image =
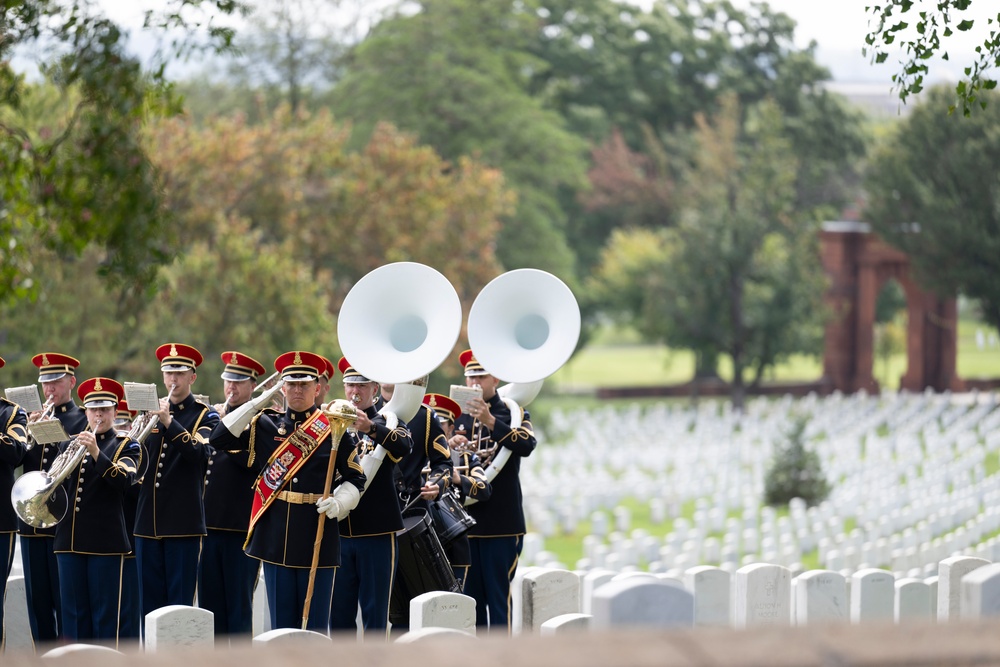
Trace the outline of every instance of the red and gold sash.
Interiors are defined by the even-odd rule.
[[[275,496],[285,484],[305,463],[310,456],[331,433],[331,426],[329,418],[322,410],[317,410],[291,434],[274,453],[254,484],[255,489],[247,539],[248,543],[256,522],[271,504]]]

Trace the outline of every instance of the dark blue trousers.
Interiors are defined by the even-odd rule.
[[[263,562],[262,566],[272,629],[285,628],[301,629],[305,599],[308,588],[309,568],[291,568]],[[328,635],[330,605],[336,568],[317,568],[306,629]]]
[[[137,560],[134,555],[126,556],[123,563],[122,600],[119,622],[119,635],[121,639],[140,637],[140,626],[142,622],[140,602],[140,587]]]
[[[6,584],[12,568],[17,534],[13,532],[0,533],[0,558],[6,556],[5,560],[0,561],[0,567],[6,566],[3,572],[3,580],[0,584],[0,651],[4,648],[5,641],[4,626],[4,604],[6,589]]]
[[[476,599],[477,626],[489,626],[492,631],[504,630],[509,634],[511,617],[510,602],[510,587],[523,545],[523,536],[480,537],[470,535],[471,563],[465,583],[464,594]]]
[[[364,537],[341,537],[341,562],[333,592],[330,629],[336,631],[357,629],[356,621],[359,604],[365,631],[381,631],[388,638],[387,632],[390,594],[398,557],[395,533]]]
[[[140,537],[136,537],[136,554],[139,572],[141,618],[145,619],[147,614],[157,609],[170,605],[180,605],[193,606],[197,582],[197,572],[201,538],[196,537],[174,537],[157,539]]]
[[[61,634],[61,612],[60,608],[58,566],[53,550],[54,536],[21,537],[21,551],[28,610],[29,626],[35,644],[53,642],[59,639]]]
[[[59,571],[63,635],[69,641],[94,640],[106,640],[114,642],[116,647],[119,636],[119,612],[121,600],[123,555],[88,555],[72,553],[56,553]]]
[[[215,637],[229,634],[252,634],[252,608],[253,594],[258,578],[260,561],[245,554],[243,548],[247,533],[209,529],[203,543],[199,567],[198,592],[198,603],[200,607],[212,611],[214,615]]]

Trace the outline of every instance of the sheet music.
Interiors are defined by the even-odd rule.
[[[136,410],[140,412],[156,411],[160,409],[160,403],[157,393],[157,389],[155,384],[148,384],[129,382],[123,384],[128,410]]]
[[[480,387],[469,387],[461,385],[450,385],[449,397],[456,402],[460,406],[463,413],[468,411],[469,401],[474,398],[482,398],[482,391]]]
[[[5,392],[6,398],[19,406],[28,413],[37,412],[43,410],[43,404],[40,398],[37,385],[30,385],[28,386],[7,388]]]
[[[204,394],[192,394],[195,400],[199,401],[206,405],[211,407],[212,405],[210,401],[209,396]]]
[[[45,444],[63,441],[69,439],[69,436],[58,419],[47,419],[28,424],[28,428],[35,441],[39,444]]]

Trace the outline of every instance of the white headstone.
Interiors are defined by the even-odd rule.
[[[826,570],[810,570],[795,578],[794,594],[795,624],[800,625],[837,622],[848,622],[849,616],[847,589],[845,578],[837,572]]]
[[[735,627],[742,629],[758,625],[791,625],[791,579],[790,572],[782,566],[762,563],[754,563],[738,569],[735,573],[733,595],[734,623]]]
[[[257,636],[271,630],[270,616],[263,575],[261,571],[255,586],[252,599],[252,635]]]
[[[105,646],[90,644],[78,643],[74,643],[52,649],[44,653],[41,657],[47,659],[64,659],[67,663],[89,655],[99,655],[101,660],[117,661],[126,658],[124,654],[112,648]]]
[[[963,556],[953,556],[940,561],[938,574],[937,617],[939,622],[946,622],[950,620],[959,620],[961,608],[961,581],[964,576],[977,569],[990,564],[987,560],[979,558]]]
[[[866,568],[852,574],[850,599],[851,621],[855,623],[874,620],[892,620],[894,616],[895,592],[895,580],[892,573],[878,568]]]
[[[419,642],[425,640],[437,640],[441,638],[450,639],[455,639],[460,641],[475,640],[475,637],[466,632],[449,628],[422,628],[424,629],[409,631],[404,634],[394,641],[396,643],[405,644]]]
[[[254,637],[252,641],[253,645],[315,645],[327,648],[332,640],[326,635],[318,632],[293,628],[280,628],[278,629],[270,630]]]
[[[728,626],[730,622],[730,594],[732,577],[729,572],[716,567],[708,566],[698,566],[687,569],[684,576],[684,585],[693,592],[695,605],[695,625],[705,625]]]
[[[5,652],[10,653],[21,650],[31,651],[34,649],[28,617],[25,583],[23,576],[12,576],[7,579],[6,596],[4,604]]]
[[[601,586],[609,582],[617,573],[612,570],[597,568],[589,571],[582,577],[581,584],[581,612],[587,614],[591,614],[593,593]]]
[[[542,623],[540,627],[540,634],[543,636],[556,635],[585,632],[590,629],[591,617],[589,614],[577,613],[565,614],[554,617]]]
[[[977,569],[964,576],[961,581],[961,618],[1000,617],[1000,563],[993,563]]]
[[[902,623],[910,621],[930,621],[935,618],[930,585],[920,579],[912,578],[904,578],[896,581],[895,586],[894,618],[896,623]]]
[[[476,603],[473,598],[457,593],[437,591],[420,594],[410,600],[410,618],[409,627],[410,631],[433,627],[440,627],[460,630],[475,636],[476,632]]]
[[[603,630],[626,627],[689,627],[694,625],[694,599],[692,594],[687,590],[662,581],[643,578],[631,578],[607,583],[593,594],[591,628]]]
[[[214,643],[214,616],[212,612],[204,609],[182,605],[171,605],[154,610],[145,616],[145,643],[146,651],[151,652],[178,647],[212,647]]]
[[[543,622],[558,615],[580,612],[580,580],[578,575],[568,570],[536,568],[523,576],[518,584],[517,579],[511,590],[512,624],[512,633],[536,633]]]

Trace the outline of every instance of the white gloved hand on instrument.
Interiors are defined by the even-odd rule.
[[[317,512],[321,514],[325,513],[329,519],[343,520],[348,515],[350,511],[356,507],[360,499],[360,492],[353,484],[345,483],[337,487],[331,496],[321,498],[316,502],[317,508]]]

